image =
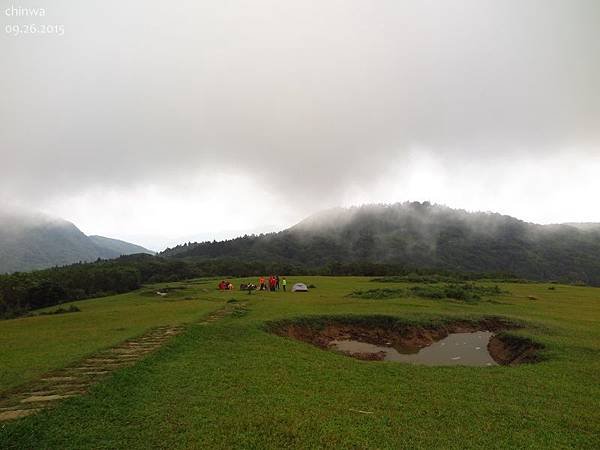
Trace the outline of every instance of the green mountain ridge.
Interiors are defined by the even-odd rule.
[[[233,258],[254,261],[275,261],[307,267],[319,267],[330,264],[367,262],[399,265],[417,268],[433,268],[457,271],[509,273],[527,279],[578,281],[595,284],[600,284],[600,227],[577,224],[542,225],[525,222],[510,216],[486,212],[469,212],[429,203],[409,202],[389,205],[379,204],[348,208],[335,208],[315,214],[284,231],[256,236],[247,236],[225,241],[187,244],[163,251],[162,256],[198,260]]]
[[[6,273],[35,270],[81,262],[93,261],[99,258],[104,259],[116,258],[123,254],[142,253],[154,253],[139,246],[121,241],[96,236],[88,237],[71,222],[37,213],[6,211],[0,213],[0,273]]]

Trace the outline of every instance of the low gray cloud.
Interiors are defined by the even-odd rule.
[[[353,189],[369,190],[392,165],[399,178],[412,176],[409,156],[423,148],[443,163],[448,174],[467,163],[489,164],[487,178],[511,181],[502,174],[521,160],[570,153],[577,161],[600,153],[600,3],[594,0],[458,1],[291,1],[166,2],[134,0],[97,2],[64,0],[52,2],[23,1],[19,6],[45,6],[47,13],[39,22],[64,24],[64,36],[1,36],[0,45],[3,68],[0,77],[3,93],[0,108],[0,188],[6,197],[31,204],[78,193],[91,187],[129,188],[147,183],[169,184],[187,177],[230,172],[242,172],[270,191],[306,204],[335,203]],[[3,24],[29,23],[32,18],[2,16]]]

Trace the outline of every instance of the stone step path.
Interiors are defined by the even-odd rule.
[[[132,366],[148,354],[155,351],[172,337],[177,335],[184,331],[184,326],[163,326],[152,329],[143,335],[136,338],[129,339],[114,347],[100,352],[77,362],[72,365],[45,375],[38,380],[16,389],[0,394],[0,422],[22,418],[38,412],[43,409],[53,406],[61,400],[85,394],[91,387],[113,372],[122,368]],[[233,313],[237,309],[244,308],[244,304],[235,304],[226,306],[208,315],[200,324],[207,325]]]

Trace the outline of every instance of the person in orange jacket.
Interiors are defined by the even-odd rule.
[[[259,277],[259,282],[260,290],[266,290],[265,281],[265,280],[264,276],[260,276],[262,277]]]

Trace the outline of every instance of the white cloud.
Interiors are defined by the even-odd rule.
[[[67,219],[75,223],[87,234],[100,234],[135,242],[156,250],[161,250],[168,246],[192,240],[207,240],[229,238],[246,233],[258,233],[278,230],[294,222],[298,217],[293,214],[293,209],[279,198],[262,189],[249,177],[234,173],[202,174],[165,186],[158,181],[154,184],[147,184],[125,188],[98,188],[86,190],[76,195],[68,195],[54,199],[43,206],[44,211]]]
[[[496,210],[540,222],[600,220],[600,208],[591,196],[598,186],[595,173],[600,146],[600,3],[595,0],[526,0],[395,1],[211,1],[181,0],[175,4],[149,0],[91,2],[57,0],[46,6],[48,23],[65,23],[65,36],[2,36],[0,43],[2,100],[0,107],[0,198],[68,217],[89,232],[128,238],[155,247],[192,235],[220,237],[241,230],[275,229],[323,207],[376,201],[428,200],[471,209]],[[236,211],[242,204],[252,204],[251,214]],[[177,212],[180,220],[173,220],[162,212]],[[4,18],[12,24],[26,19]],[[20,7],[40,3],[26,0]]]

